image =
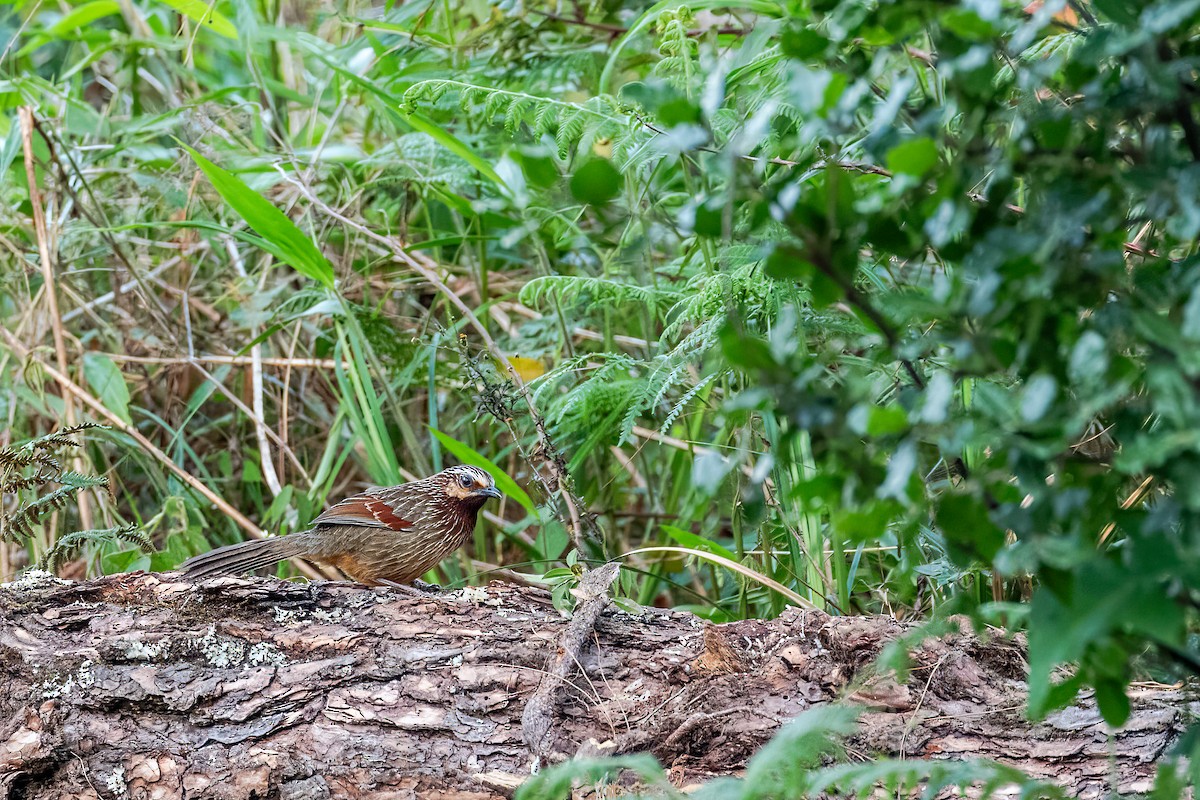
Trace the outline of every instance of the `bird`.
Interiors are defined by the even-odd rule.
[[[354,580],[369,586],[404,586],[412,583],[465,543],[475,527],[478,512],[489,499],[503,497],[489,472],[474,466],[456,465],[423,479],[392,487],[375,489],[348,497],[317,516],[306,531],[229,545],[189,558],[178,567],[185,577],[193,579],[251,571],[290,557],[303,557],[334,566]]]

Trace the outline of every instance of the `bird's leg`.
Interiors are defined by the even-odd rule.
[[[413,587],[423,592],[433,594],[441,594],[445,593],[445,589],[439,585],[426,582],[419,579],[415,579],[411,582]]]

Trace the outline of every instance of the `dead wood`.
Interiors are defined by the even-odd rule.
[[[83,798],[227,798],[231,800],[311,800],[345,797],[483,800],[510,796],[534,760],[522,731],[522,713],[553,660],[569,624],[537,590],[498,584],[425,598],[342,583],[297,584],[268,579],[222,579],[195,586],[172,575],[131,574],[78,583],[30,579],[0,587],[0,798],[51,800]],[[1035,726],[1024,720],[1023,651],[1019,641],[955,635],[927,641],[912,653],[913,677],[904,686],[871,668],[882,647],[910,628],[886,618],[834,618],[815,611],[791,610],[777,619],[710,626],[689,614],[653,610],[634,616],[609,607],[578,649],[579,663],[558,682],[539,743],[548,760],[587,754],[651,750],[681,786],[738,771],[780,724],[814,705],[849,696],[868,708],[848,750],[855,757],[998,758],[1088,797],[1149,788],[1156,763],[1190,716],[1183,693],[1167,687],[1142,687],[1134,694],[1134,715],[1120,732],[1107,731],[1090,699]]]

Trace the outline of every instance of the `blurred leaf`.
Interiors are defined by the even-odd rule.
[[[919,137],[907,141],[890,149],[887,154],[886,161],[888,167],[893,173],[909,175],[918,178],[923,177],[937,164],[938,158],[937,148],[934,142],[927,137]]]
[[[202,0],[156,0],[190,19],[203,28],[229,39],[238,39],[237,29],[231,21],[214,8],[216,0],[209,2]]]
[[[620,189],[621,179],[619,174],[609,161],[605,159],[593,158],[577,169],[571,179],[570,186],[572,194],[580,201],[594,205],[603,205],[616,196]]]
[[[721,556],[731,561],[738,561],[737,556],[733,552],[711,540],[686,531],[672,525],[662,524],[661,528],[669,536],[684,547],[713,553]]]

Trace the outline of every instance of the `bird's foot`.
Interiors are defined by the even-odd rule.
[[[379,579],[380,584],[386,586],[402,590],[404,593],[420,597],[427,597],[431,594],[441,594],[444,590],[439,585],[431,584],[419,580],[415,580],[410,584],[406,584],[386,579]]]

